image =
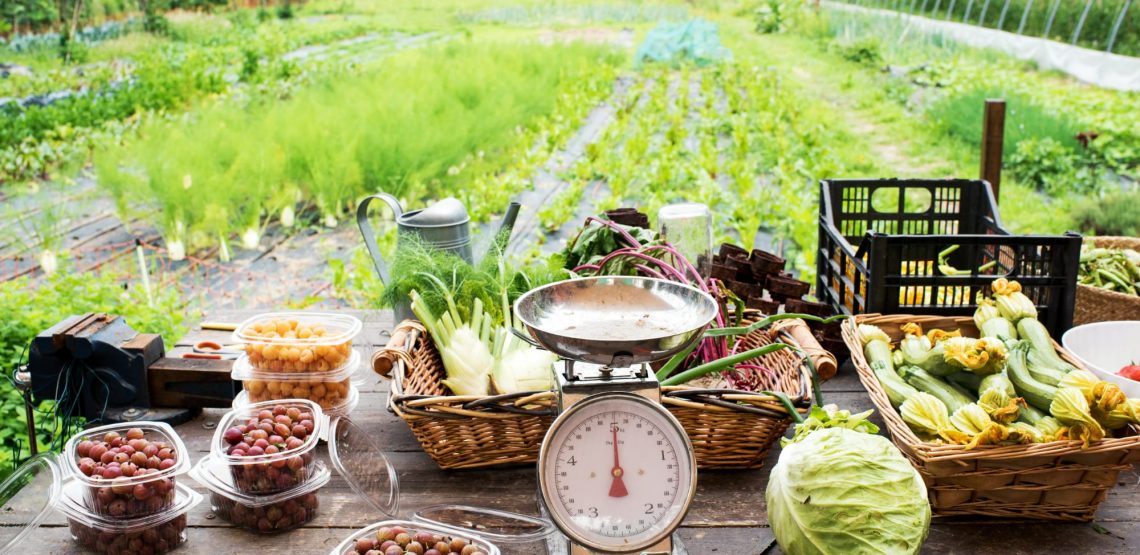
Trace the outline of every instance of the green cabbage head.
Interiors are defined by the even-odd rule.
[[[845,410],[826,414],[817,407],[805,424],[798,427],[795,437],[785,445],[771,474],[766,494],[769,521],[781,549],[789,555],[826,554],[912,554],[918,552],[927,535],[931,518],[926,488],[920,476],[907,460],[885,437],[873,435],[877,428],[865,419],[870,411],[853,417]]]

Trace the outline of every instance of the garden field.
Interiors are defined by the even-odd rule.
[[[691,199],[712,207],[716,237],[783,250],[803,277],[814,274],[819,179],[833,177],[977,177],[985,98],[1008,101],[1000,203],[1002,220],[1018,233],[1140,234],[1140,93],[1101,89],[1011,58],[916,32],[900,20],[844,11],[797,0],[321,0],[250,3],[207,0],[159,3],[66,0],[71,12],[0,11],[0,254],[0,359],[7,375],[24,360],[31,337],[69,314],[100,310],[124,315],[135,328],[174,339],[207,308],[376,307],[383,293],[353,219],[362,197],[380,191],[396,195],[408,210],[451,195],[465,202],[479,232],[491,228],[512,199],[523,204],[510,252],[523,260],[558,250],[586,216],[615,207],[637,206],[652,216],[665,204]],[[0,473],[27,452],[22,399],[5,380],[0,411]],[[1140,5],[1121,20],[1119,53],[1136,54]],[[45,404],[38,439],[47,448],[65,436]],[[392,252],[396,233],[388,218],[375,214],[382,251]],[[1071,33],[1069,21],[1044,35]],[[1064,20],[1074,8],[1062,1]]]

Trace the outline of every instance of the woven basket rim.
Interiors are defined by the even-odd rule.
[[[1140,295],[1132,295],[1085,284],[1078,284],[1078,289],[1082,292],[1095,298],[1095,302],[1108,304],[1114,306],[1118,306],[1122,303],[1126,305],[1134,305],[1140,311]]]
[[[388,397],[389,408],[400,418],[437,416],[454,417],[497,418],[552,415],[557,403],[557,393],[553,391],[534,391],[492,396],[412,395],[403,393],[403,384],[407,377],[410,359],[406,354],[418,348],[434,348],[427,333],[419,323],[413,320],[406,320],[397,325],[394,331],[417,332],[408,335],[402,353],[393,356],[394,362],[391,372],[392,391]],[[710,390],[687,385],[661,386],[662,405],[701,409],[715,412],[730,411],[758,413],[777,418],[791,417],[782,404],[775,396],[737,389]],[[811,374],[808,356],[796,342],[793,356],[799,361],[794,366],[799,370],[796,380],[799,391],[788,397],[800,413],[806,413],[812,401]],[[785,356],[782,350],[758,357]],[[537,410],[527,410],[522,407],[536,405],[544,408]]]
[[[890,403],[888,397],[867,363],[857,329],[858,324],[908,323],[915,322],[927,328],[925,324],[946,323],[968,329],[974,329],[973,318],[936,316],[863,314],[843,321],[843,337],[851,351],[852,362],[856,368],[861,382],[891,433],[892,439],[911,458],[924,463],[936,461],[961,461],[965,467],[967,461],[1020,458],[1025,457],[1054,457],[1075,454],[1093,454],[1140,448],[1140,435],[1118,438],[1107,438],[1093,444],[1087,448],[1082,448],[1082,442],[1077,440],[1002,446],[979,446],[968,450],[964,445],[942,445],[925,442],[918,438]],[[1054,347],[1065,360],[1077,368],[1085,369],[1079,361],[1054,341]]]

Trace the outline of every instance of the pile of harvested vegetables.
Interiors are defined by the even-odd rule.
[[[1132,295],[1140,295],[1140,253],[1133,249],[1120,249],[1092,247],[1085,245],[1082,249],[1080,259],[1079,283],[1104,289]]]
[[[890,400],[910,428],[923,440],[968,446],[1031,443],[1076,439],[1086,446],[1140,421],[1140,399],[1128,399],[1116,384],[1103,381],[1090,372],[1074,368],[1057,354],[1047,330],[1036,318],[1036,308],[1017,282],[1000,279],[994,281],[992,297],[982,300],[973,317],[981,338],[967,337],[959,330],[924,330],[916,323],[903,326],[905,337],[893,348],[887,334],[877,327],[865,324],[858,326],[865,357]]]

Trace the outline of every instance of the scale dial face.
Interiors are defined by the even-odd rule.
[[[545,438],[539,461],[541,490],[550,513],[559,527],[571,540],[595,550],[618,553],[634,551],[655,545],[667,537],[680,524],[695,492],[695,459],[687,436],[675,418],[660,405],[636,395],[625,393],[606,393],[591,396],[560,415]]]

